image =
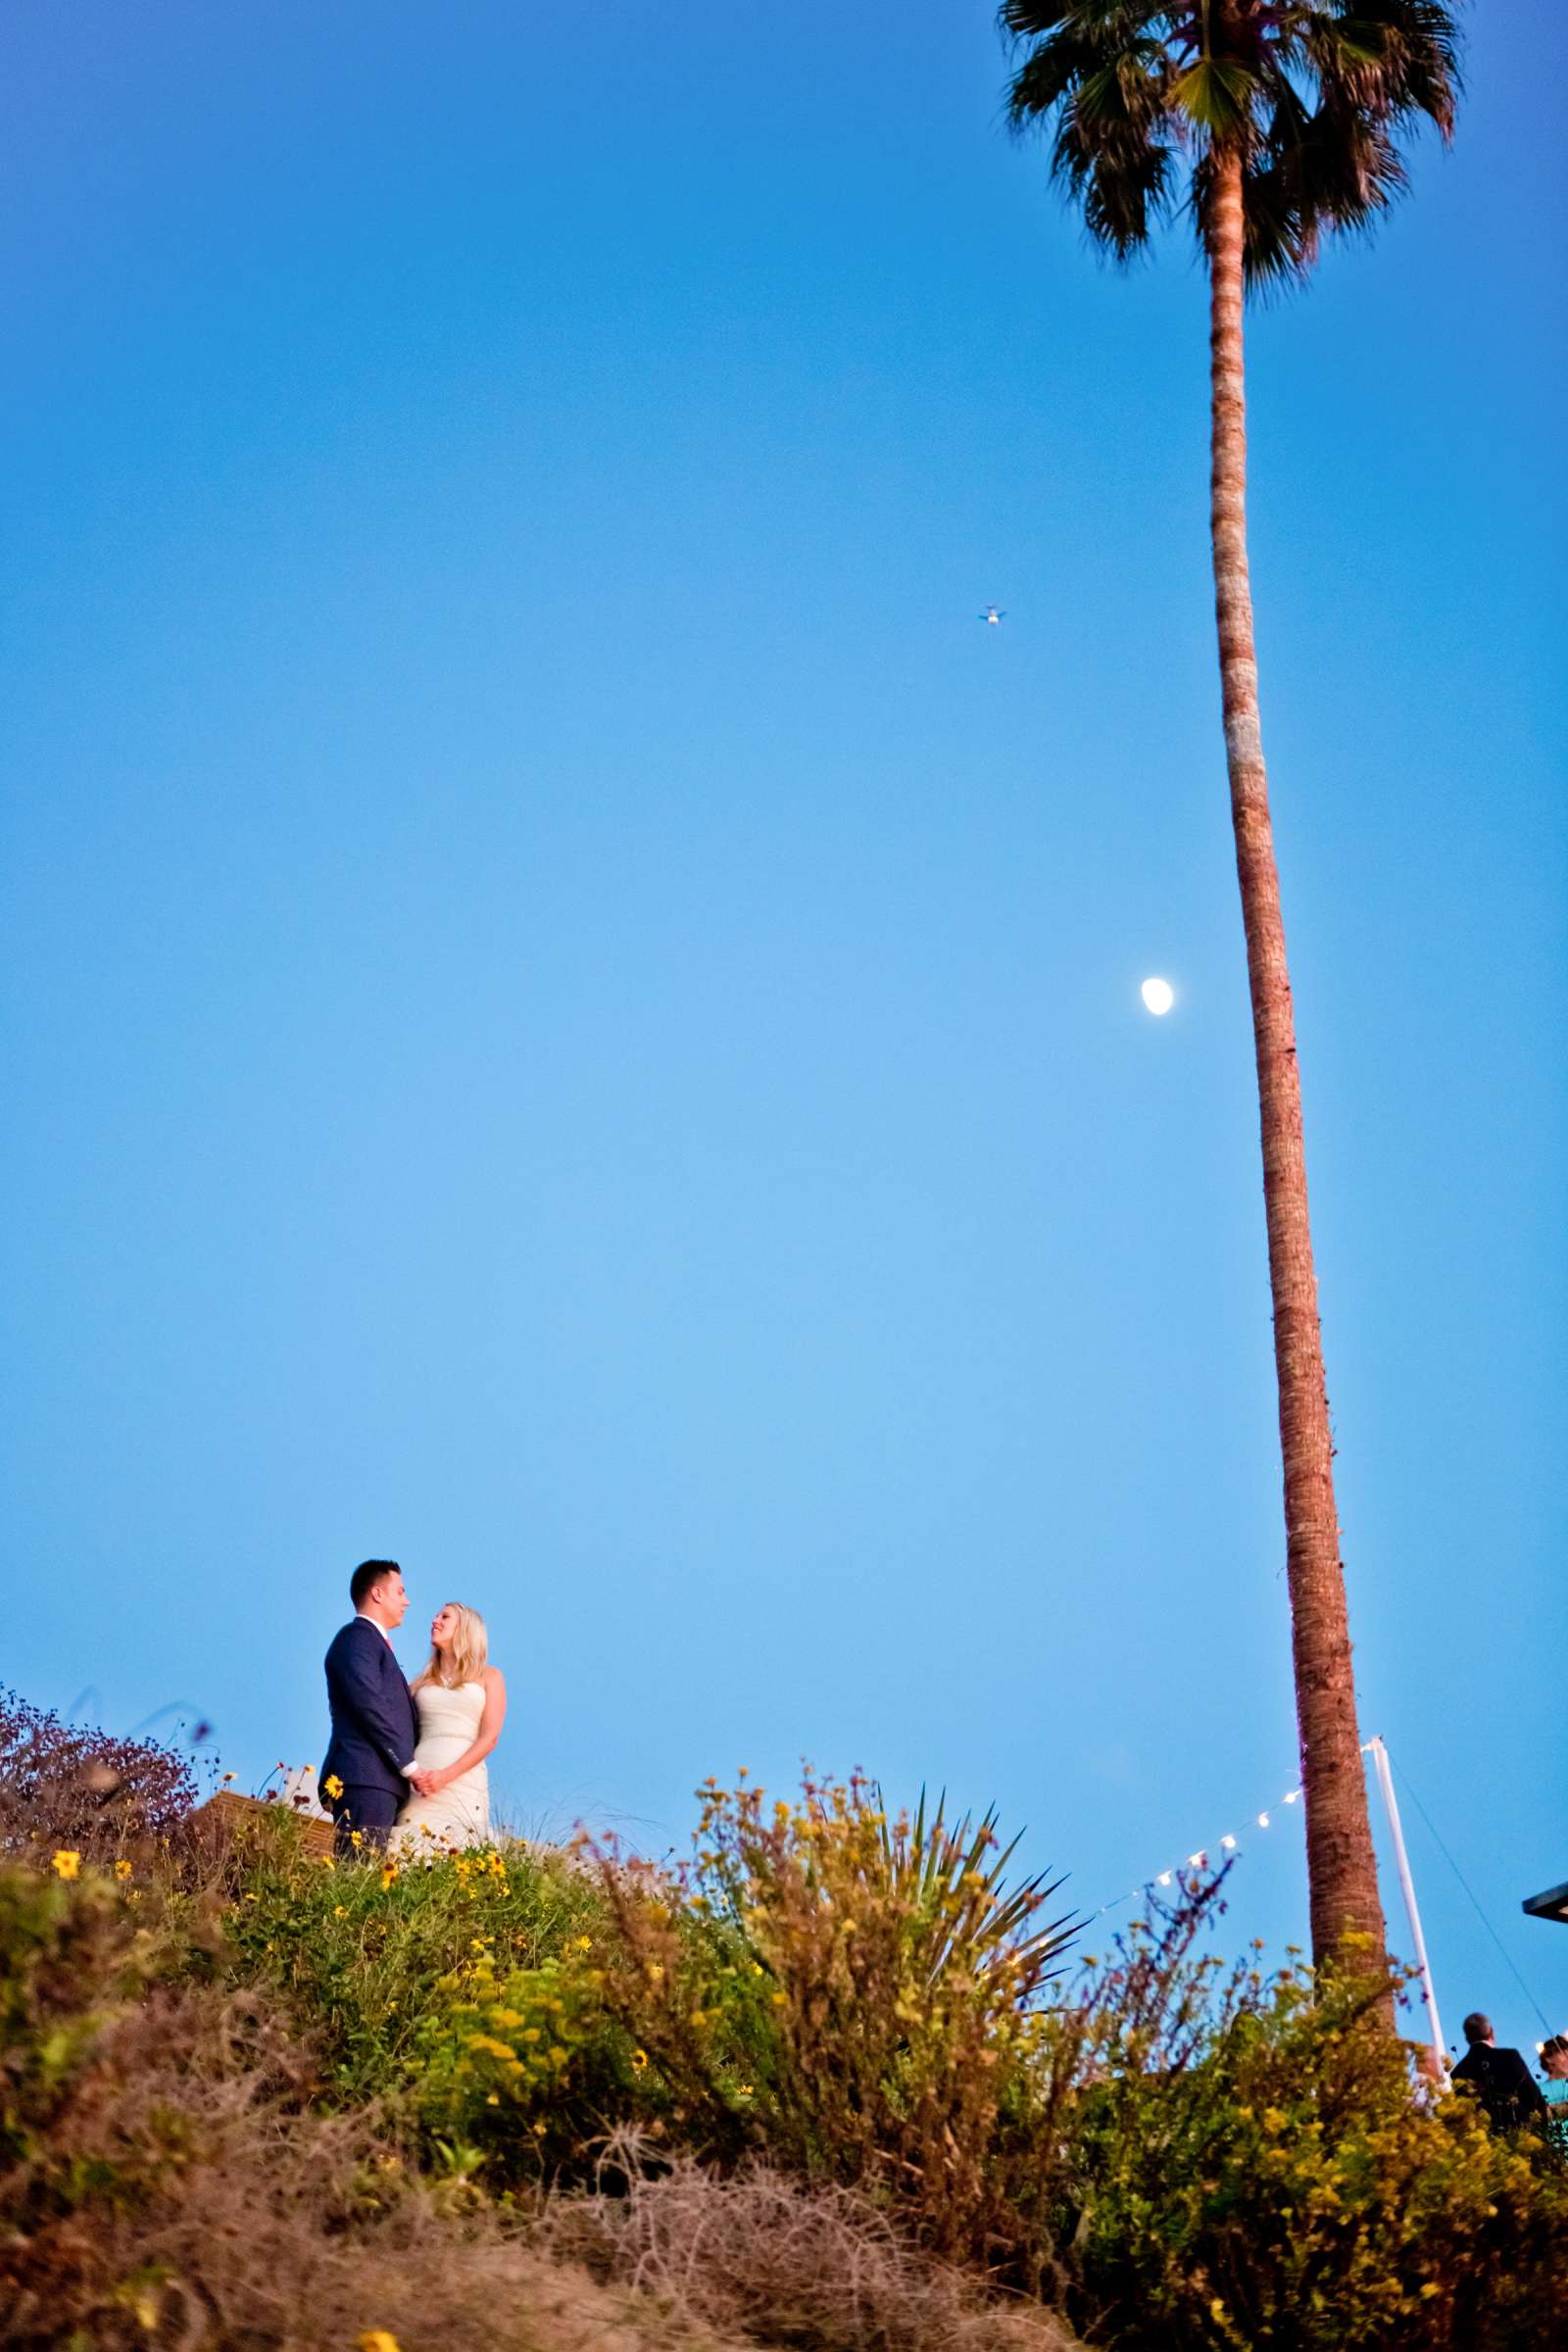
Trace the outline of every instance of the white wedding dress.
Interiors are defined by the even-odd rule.
[[[392,1843],[407,1855],[416,1848],[466,1847],[486,1842],[490,1836],[488,1773],[482,1761],[429,1797],[415,1793],[399,1817]],[[419,1729],[414,1761],[420,1770],[437,1771],[451,1766],[477,1739],[485,1698],[484,1685],[474,1681],[452,1688],[429,1682],[418,1685],[414,1692]]]

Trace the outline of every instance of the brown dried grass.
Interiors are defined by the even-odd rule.
[[[801,2352],[1067,2352],[1074,2340],[1058,2320],[1036,2304],[1001,2303],[983,2296],[971,2278],[919,2253],[882,2211],[852,2189],[803,2183],[758,2163],[725,2180],[687,2162],[654,2178],[645,2171],[648,2148],[629,2136],[612,2144],[605,2165],[621,2192],[559,2200],[547,2210],[535,2240],[589,2266],[596,2275],[656,2300],[680,2321]]]

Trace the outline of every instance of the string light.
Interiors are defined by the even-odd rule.
[[[1136,1900],[1153,1885],[1163,1888],[1172,1886],[1177,1872],[1173,1866],[1154,1875],[1130,1895],[1101,1906],[1097,1916],[1102,1916],[1128,1900]],[[1200,1849],[1188,1855],[1185,1868],[1203,1869],[1208,1861],[1208,1849]],[[1279,1805],[1294,1807],[1304,1794],[1302,1788],[1298,1786],[1284,1792],[1278,1801]],[[1228,1854],[1240,1851],[1240,1841],[1234,1834],[1227,1834],[1219,1839],[1219,1846]],[[1265,1831],[1273,1826],[1272,1808],[1256,1812],[1254,1818],[1256,1827]],[[1363,1755],[1369,1752],[1372,1742],[1362,1742],[1359,1749]]]
[[[1175,1865],[1154,1874],[1129,1896],[1123,1896],[1101,1906],[1097,1917],[1118,1908],[1126,1901],[1135,1901],[1153,1886],[1168,1888],[1174,1884],[1177,1873]],[[1200,1871],[1208,1865],[1209,1849],[1200,1848],[1188,1854],[1184,1868]],[[1234,1833],[1226,1833],[1218,1841],[1219,1848],[1227,1854],[1240,1853],[1240,1840]],[[1274,1826],[1272,1808],[1259,1811],[1252,1817],[1258,1830],[1267,1830]],[[1278,1805],[1293,1806],[1300,1799],[1304,1791],[1298,1787],[1284,1792],[1278,1801]]]

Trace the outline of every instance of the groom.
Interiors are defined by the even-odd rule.
[[[409,1602],[397,1562],[369,1559],[355,1569],[349,1589],[356,1615],[335,1637],[324,1658],[331,1729],[319,1785],[336,1822],[336,1850],[343,1859],[358,1851],[383,1848],[415,1778],[416,1716],[413,1698],[392,1649],[390,1636],[402,1622]]]

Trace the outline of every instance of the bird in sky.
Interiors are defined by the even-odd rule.
[[[1005,616],[1004,611],[999,610],[995,605],[991,605],[978,616],[989,625],[999,626]]]

